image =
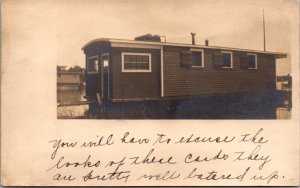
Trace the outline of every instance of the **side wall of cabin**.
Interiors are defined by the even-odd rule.
[[[189,48],[179,47],[171,47],[165,46],[163,54],[164,80],[164,96],[167,97],[215,94],[221,94],[253,92],[263,92],[274,91],[276,88],[275,56],[267,54],[257,54],[257,69],[242,69],[240,66],[240,60],[242,52],[233,51],[233,68],[224,68],[216,69],[213,65],[213,54],[216,52],[221,52],[221,50],[211,49],[204,49],[204,68],[194,67],[185,68],[181,66],[181,51],[185,50],[189,50]]]
[[[116,47],[112,47],[111,52],[112,78],[111,76],[112,82],[112,94],[111,98],[119,100],[126,99],[143,99],[147,98],[151,99],[160,97],[160,53],[160,49],[152,49],[134,48]],[[151,54],[151,72],[122,72],[122,53],[144,53]]]

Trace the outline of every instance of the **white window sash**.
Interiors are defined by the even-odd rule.
[[[97,56],[92,56],[88,58],[87,59],[87,73],[89,74],[93,74],[98,73],[99,69],[99,57]],[[95,71],[90,71],[89,69],[90,65],[89,64],[91,59],[93,59],[97,60],[97,70]]]
[[[224,69],[229,68],[233,68],[233,53],[230,51],[221,51],[222,54],[230,54],[230,67],[224,67],[224,66],[221,68],[226,68]]]
[[[255,67],[254,68],[250,67],[247,69],[257,69],[257,54],[251,53],[247,53],[248,56],[255,56]]]
[[[197,65],[192,65],[192,68],[204,68],[205,64],[204,66],[204,50],[202,49],[190,49],[190,51],[195,52],[201,52],[201,66]]]
[[[135,73],[140,72],[152,72],[151,54],[152,53],[135,53],[123,52],[122,55],[122,72],[127,72],[132,73],[137,72]],[[149,67],[147,70],[143,69],[125,69],[125,58],[126,55],[144,56],[148,56],[149,58]],[[148,62],[134,62],[137,63],[148,63]],[[132,63],[130,62],[126,62],[127,63]]]

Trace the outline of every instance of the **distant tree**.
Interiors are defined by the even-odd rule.
[[[83,72],[85,69],[81,67],[76,65],[77,66],[71,67],[67,70],[70,72]]]
[[[69,72],[73,72],[74,70],[73,66],[72,68],[71,66],[68,70]]]
[[[73,67],[68,68],[68,70],[66,71],[71,72],[81,72],[80,77],[80,78],[84,83],[85,81],[85,76],[84,72],[85,74],[85,69],[77,65],[76,65]]]
[[[74,65],[74,71],[79,72],[81,72],[85,69],[81,67],[76,65],[75,67]]]
[[[57,65],[57,71],[65,71],[66,67],[67,66],[61,66]]]

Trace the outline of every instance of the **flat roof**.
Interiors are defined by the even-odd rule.
[[[285,58],[287,57],[287,53],[275,52],[267,51],[253,50],[249,49],[233,48],[229,47],[211,46],[200,45],[194,44],[196,45],[190,44],[179,43],[163,42],[144,41],[130,40],[122,39],[102,38],[97,38],[99,39],[95,39],[89,42],[82,47],[82,51],[83,50],[88,46],[94,43],[101,42],[119,43],[128,44],[139,44],[155,46],[161,47],[162,46],[167,46],[186,47],[194,48],[209,49],[215,49],[226,50],[237,51],[257,53],[270,54],[275,55],[276,58]]]

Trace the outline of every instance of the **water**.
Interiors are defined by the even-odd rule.
[[[85,87],[80,87],[82,88],[76,87],[58,87],[57,90],[57,101],[58,103],[71,102],[86,101],[85,97],[84,99],[85,93]]]

